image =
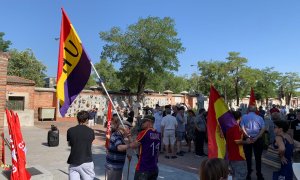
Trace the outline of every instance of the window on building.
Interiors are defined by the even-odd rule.
[[[10,110],[24,110],[25,101],[25,97],[21,96],[9,96],[7,104],[7,108]]]

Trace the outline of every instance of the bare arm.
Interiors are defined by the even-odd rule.
[[[135,149],[139,147],[141,143],[137,141],[135,141],[129,144],[130,148]]]
[[[129,144],[124,144],[126,145],[119,145],[117,146],[117,150],[122,152],[127,150],[130,146]]]
[[[283,138],[279,136],[276,136],[275,139],[275,143],[278,147],[279,157],[280,155],[281,161],[283,164],[287,164],[287,160],[284,155],[285,151],[285,146],[283,140]]]

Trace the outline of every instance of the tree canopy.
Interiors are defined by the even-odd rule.
[[[117,27],[113,27],[109,32],[100,32],[100,38],[107,42],[103,49],[102,58],[106,58],[114,62],[119,62],[121,66],[120,69],[120,79],[125,86],[137,92],[138,99],[144,90],[147,82],[155,75],[162,75],[168,71],[174,71],[178,70],[179,62],[177,55],[185,50],[182,45],[175,29],[175,23],[173,19],[166,17],[162,19],[157,17],[149,17],[144,19],[141,19],[135,24],[130,25],[125,32],[121,32],[121,29]]]
[[[0,32],[0,53],[2,51],[3,52],[7,52],[9,48],[10,45],[12,44],[11,41],[7,40],[4,40],[3,37],[5,34],[4,32]]]
[[[36,58],[33,53],[30,49],[25,49],[27,50],[19,52],[15,49],[10,51],[10,58],[8,62],[8,75],[12,75],[26,78],[35,81],[36,85],[36,86],[41,87],[44,85],[44,79],[46,76],[45,72],[46,70],[46,66],[45,66],[38,60]]]

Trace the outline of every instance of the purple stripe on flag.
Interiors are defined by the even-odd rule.
[[[64,95],[65,99],[64,103],[60,108],[60,112],[63,117],[65,116],[69,107],[75,99],[77,96],[85,86],[90,76],[91,70],[91,65],[87,55],[83,49],[82,54],[82,55],[78,63],[71,73],[68,77],[64,84]]]
[[[237,125],[237,123],[235,119],[230,111],[227,111],[227,112],[223,114],[219,119],[218,117],[218,121],[221,127],[224,134],[226,134],[227,129],[228,129],[236,125]]]

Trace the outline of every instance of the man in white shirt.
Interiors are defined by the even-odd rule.
[[[175,131],[177,127],[177,121],[175,117],[171,115],[171,109],[166,109],[166,116],[162,118],[161,127],[162,136],[163,138],[163,142],[165,146],[166,151],[166,155],[165,158],[169,159],[170,157],[173,159],[178,158],[176,157],[174,147],[176,139],[175,136]],[[171,147],[171,152],[173,153],[169,153],[169,144]]]

